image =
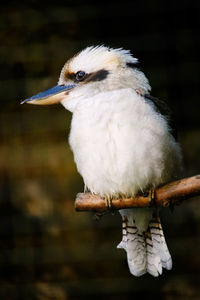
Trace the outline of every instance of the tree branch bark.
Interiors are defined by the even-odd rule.
[[[191,177],[172,182],[161,187],[156,189],[154,194],[153,205],[158,206],[167,207],[171,205],[178,205],[183,201],[192,197],[200,195],[200,174],[195,176]],[[76,211],[87,211],[102,212],[107,210],[107,207],[105,199],[96,194],[86,193],[79,193],[75,201],[75,207]],[[149,207],[151,200],[151,196],[150,195],[146,196],[137,196],[133,198],[128,198],[112,199],[112,210],[116,210],[128,208],[139,207]]]

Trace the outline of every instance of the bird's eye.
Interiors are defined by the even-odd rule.
[[[83,71],[78,71],[75,76],[76,80],[76,81],[80,82],[78,81],[83,81],[85,79],[86,75],[87,74]]]

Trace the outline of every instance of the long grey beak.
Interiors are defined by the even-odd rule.
[[[26,103],[31,104],[42,105],[55,104],[60,102],[65,98],[68,93],[69,90],[73,89],[76,85],[58,85],[39,93],[31,97],[26,99],[19,104],[23,104]]]

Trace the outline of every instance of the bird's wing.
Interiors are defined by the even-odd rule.
[[[144,97],[147,102],[149,102],[154,105],[155,108],[157,112],[163,115],[167,118],[168,123],[171,129],[171,133],[175,139],[176,141],[177,139],[177,129],[176,124],[174,120],[173,115],[167,104],[163,101],[157,98],[152,96],[149,94],[145,94]]]

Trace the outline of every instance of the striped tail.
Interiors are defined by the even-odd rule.
[[[127,253],[127,257],[129,269],[132,274],[136,276],[140,276],[146,273],[150,273],[152,275],[156,277],[162,274],[162,269],[165,268],[169,270],[172,268],[172,262],[171,258],[165,239],[159,217],[152,217],[150,221],[147,226],[147,230],[143,231],[139,230],[134,219],[132,214],[125,214],[120,211],[122,215],[122,233],[123,237],[121,242],[116,248],[123,248]]]

